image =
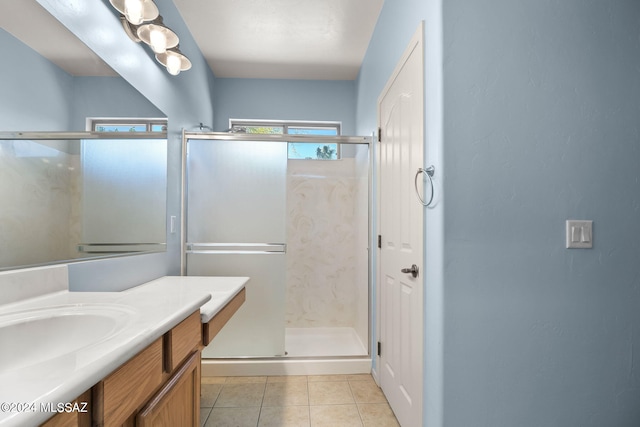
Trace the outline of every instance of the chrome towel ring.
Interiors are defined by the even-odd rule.
[[[414,179],[414,185],[417,197],[422,205],[426,207],[430,206],[433,200],[434,194],[434,187],[432,178],[435,172],[435,168],[433,165],[426,168],[427,169],[419,168],[417,172]],[[425,203],[425,202],[422,198],[418,189],[418,177],[421,173],[425,173],[428,178],[431,189],[431,195],[429,201]]]

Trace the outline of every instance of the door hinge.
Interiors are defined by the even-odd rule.
[[[382,239],[381,235],[378,235],[378,240],[377,244],[378,248],[380,248],[381,250],[382,244]]]
[[[381,142],[381,135],[382,131],[380,127],[378,129],[378,142]]]
[[[377,355],[380,356],[381,356],[381,343],[379,340],[377,343]]]

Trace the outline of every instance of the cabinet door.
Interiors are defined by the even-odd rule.
[[[138,414],[136,418],[136,425],[140,427],[152,426],[157,427],[191,427],[200,425],[199,415],[200,393],[200,376],[201,362],[200,351],[196,351],[191,355],[166,384],[148,403]]]

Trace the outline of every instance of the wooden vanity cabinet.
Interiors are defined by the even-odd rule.
[[[201,324],[199,309],[78,398],[76,402],[88,402],[89,413],[61,413],[53,416],[40,427],[103,427],[122,426],[187,427],[200,426],[201,351],[216,335],[244,302],[246,298],[246,292],[243,288],[230,302],[207,323]]]
[[[200,351],[194,352],[170,380],[136,416],[136,427],[152,427],[164,426],[168,427],[179,426],[200,426],[199,416],[201,365]]]
[[[152,426],[190,427],[199,424],[201,330],[200,313],[196,311],[163,336],[92,388],[92,398],[93,426],[99,427],[122,426]]]

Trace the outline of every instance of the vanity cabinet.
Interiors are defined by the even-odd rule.
[[[187,427],[200,426],[201,351],[204,346],[208,345],[244,302],[246,298],[246,292],[243,287],[208,323],[202,323],[199,310],[196,311],[76,399],[78,403],[87,402],[88,413],[73,412],[56,414],[40,427],[118,427],[122,426]]]
[[[93,426],[129,426],[142,425],[169,426],[173,427],[199,425],[200,367],[201,333],[200,312],[196,311],[167,333],[102,381],[92,388]],[[191,416],[173,418],[188,412]],[[181,414],[174,414],[177,409]]]
[[[199,310],[191,315],[124,364],[77,399],[77,401],[89,401],[90,414],[80,418],[77,413],[65,413],[57,414],[42,425],[42,427],[75,427],[148,426],[189,427],[199,425],[202,333]]]

